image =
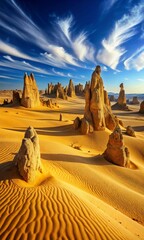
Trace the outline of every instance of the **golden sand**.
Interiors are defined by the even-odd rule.
[[[74,239],[82,240],[93,239],[91,240],[99,239],[122,240],[127,239],[131,240],[144,239],[144,117],[136,113],[139,107],[133,107],[133,112],[119,112],[119,116],[123,121],[125,126],[129,125],[133,126],[136,131],[136,138],[130,137],[124,134],[125,145],[129,148],[131,156],[131,168],[123,168],[112,164],[106,161],[101,155],[106,148],[110,132],[109,130],[97,132],[84,136],[73,129],[72,123],[76,116],[82,117],[84,106],[84,98],[75,98],[68,101],[58,100],[59,108],[51,110],[45,107],[33,109],[26,109],[22,107],[6,107],[0,108],[0,239],[4,240],[33,239],[43,240]],[[41,157],[44,168],[43,174],[38,173],[36,181],[32,184],[27,183],[21,179],[12,161],[19,148],[26,129],[30,125],[35,128],[39,136],[40,141]],[[63,121],[59,121],[59,116],[61,112],[63,116]]]

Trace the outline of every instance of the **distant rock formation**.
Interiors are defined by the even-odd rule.
[[[29,77],[26,73],[24,76],[24,84],[22,96],[21,102],[22,106],[26,107],[27,108],[31,108],[40,106],[40,101],[38,88],[36,82],[36,81],[33,74],[31,73]]]
[[[54,85],[51,83],[48,84],[48,95],[52,95],[57,98],[61,98],[62,99],[67,100],[67,87],[65,88],[61,85],[62,84],[58,82],[58,83]]]
[[[79,83],[78,85],[75,85],[75,93],[78,97],[79,96],[83,95],[84,90],[83,85]]]
[[[53,99],[50,99],[40,98],[41,104],[43,106],[51,108],[58,107],[56,101],[54,104],[52,100]]]
[[[124,167],[128,167],[129,165],[129,158],[130,154],[128,148],[124,146],[123,136],[120,128],[118,127],[117,126],[109,137],[109,142],[108,140],[107,148],[103,154],[106,160],[117,165]]]
[[[91,82],[87,82],[85,86],[85,104],[84,119],[86,120],[81,119],[81,132],[84,134],[95,131],[100,130],[104,130],[106,126],[108,129],[112,130],[116,127],[117,123],[116,119],[115,121],[115,116],[112,114],[111,107],[107,92],[104,88],[103,81],[100,75],[101,71],[100,65],[99,67],[98,65],[92,75]]]
[[[126,104],[126,97],[123,83],[121,83],[120,86],[120,90],[118,100],[118,104],[122,106],[125,106]]]
[[[20,91],[14,90],[13,93],[13,97],[12,102],[15,104],[20,104],[21,100],[21,98]]]
[[[142,101],[140,105],[140,108],[139,113],[140,113],[144,114],[144,101]]]
[[[127,126],[126,130],[126,134],[133,137],[136,137],[134,129],[130,126]]]
[[[120,90],[118,99],[117,103],[112,106],[112,109],[119,110],[129,110],[128,105],[127,107],[127,102],[125,92],[123,83],[121,83],[120,86]]]
[[[26,130],[24,138],[22,141],[21,147],[20,147],[19,151],[14,158],[14,161],[17,167],[20,174],[26,182],[31,182],[35,180],[36,172],[37,171],[43,172],[42,171],[42,166],[40,158],[40,153],[39,140],[36,132],[34,128],[32,127],[30,127]]]
[[[74,97],[75,95],[75,89],[72,79],[70,79],[67,91],[67,95],[70,97]]]
[[[113,95],[109,95],[109,98],[110,102],[114,102],[115,100],[115,96]]]
[[[137,96],[134,96],[131,102],[131,104],[137,105],[140,104],[140,103]]]

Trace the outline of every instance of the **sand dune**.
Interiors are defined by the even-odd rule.
[[[109,163],[101,155],[105,149],[109,137],[110,131],[96,132],[92,134],[83,136],[72,128],[72,123],[76,116],[82,116],[84,107],[84,98],[75,98],[69,101],[59,100],[58,103],[60,108],[51,110],[47,108],[25,109],[21,107],[9,108],[0,108],[0,184],[0,239],[80,239],[84,240],[91,239],[127,239],[131,240],[140,239],[144,239],[144,190],[143,186],[144,180],[144,142],[143,138],[144,134],[143,129],[144,118],[137,114],[138,108],[134,107],[132,112],[115,112],[123,121],[125,126],[130,125],[135,126],[136,138],[130,137],[124,134],[125,145],[129,148],[131,155],[131,168],[123,168]],[[44,168],[43,174],[38,173],[36,181],[32,184],[27,183],[21,179],[12,161],[20,146],[25,130],[31,124],[36,130],[39,136],[40,141],[41,157]],[[63,122],[59,121],[59,113],[63,113]],[[77,146],[80,150],[75,149]]]

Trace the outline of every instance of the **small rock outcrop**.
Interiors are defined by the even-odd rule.
[[[78,85],[75,85],[75,93],[78,97],[79,96],[83,95],[84,90],[83,85],[79,83]]]
[[[85,121],[82,119],[83,124],[79,125],[81,126],[81,132],[84,134],[91,132],[100,130],[104,130],[106,126],[109,130],[113,130],[116,127],[117,123],[115,120],[115,116],[112,114],[110,101],[109,100],[107,91],[105,90],[104,89],[103,81],[100,74],[101,70],[100,66],[97,66],[91,77],[91,82],[86,82],[84,93],[85,91],[85,106],[84,117]]]
[[[112,109],[121,110],[129,110],[128,105],[127,107],[127,102],[125,92],[123,83],[120,84],[120,89],[119,96],[117,102],[117,103],[112,106]]]
[[[29,77],[26,73],[24,76],[24,84],[22,96],[21,103],[21,105],[27,108],[31,108],[40,106],[40,101],[38,88],[36,82],[36,81],[33,74],[31,73]]]
[[[126,134],[133,137],[136,137],[134,129],[130,126],[127,126],[126,130]]]
[[[16,90],[14,90],[13,93],[13,97],[12,102],[15,104],[20,104],[21,100],[20,92]]]
[[[62,121],[63,117],[61,113],[60,112],[60,116],[59,121]]]
[[[67,87],[65,88],[61,85],[62,84],[58,82],[57,84],[53,85],[52,83],[48,83],[48,92],[47,90],[48,94],[49,95],[50,95],[54,97],[59,98],[66,100],[67,100]]]
[[[20,147],[19,151],[14,158],[14,161],[17,167],[20,174],[26,182],[31,182],[35,180],[36,172],[37,171],[43,172],[42,171],[42,166],[40,157],[40,153],[39,140],[36,132],[34,128],[32,127],[30,127],[26,130],[24,138],[22,141],[21,147]]]
[[[123,83],[121,83],[120,86],[120,90],[118,100],[118,104],[121,106],[125,106],[126,104],[126,97]]]
[[[137,96],[134,96],[131,102],[131,104],[136,105],[138,105],[140,103]]]
[[[72,79],[70,79],[67,91],[67,95],[70,97],[74,97],[75,95],[75,89]]]
[[[142,101],[140,105],[140,108],[139,113],[140,113],[144,114],[144,101]]]
[[[81,126],[81,120],[78,116],[74,121],[74,129],[76,130],[80,128]]]
[[[117,165],[124,167],[128,167],[129,165],[129,158],[130,154],[128,148],[124,146],[123,136],[120,128],[118,127],[117,126],[109,137],[109,140],[107,145],[107,149],[105,151],[103,155],[107,161],[108,161]]]
[[[115,96],[114,95],[110,95],[109,98],[111,102],[114,102],[115,100]]]

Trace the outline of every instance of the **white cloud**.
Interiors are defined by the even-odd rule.
[[[136,51],[133,55],[124,61],[124,65],[126,70],[134,69],[138,71],[142,70],[143,68],[144,70],[144,45]]]
[[[2,57],[12,62],[14,62],[14,59],[10,58],[12,57],[7,55]]]
[[[57,21],[58,25],[60,28],[61,32],[58,33],[61,35],[63,33],[68,42],[69,42],[70,46],[80,61],[83,61],[88,60],[94,62],[94,56],[95,50],[91,43],[88,41],[87,37],[87,33],[82,31],[78,34],[74,34],[72,31],[73,24],[74,24],[73,20],[73,16],[71,15],[65,18],[66,19],[61,19]],[[64,39],[63,37],[62,39]]]
[[[0,75],[0,78],[5,79],[15,79],[15,78],[10,76]]]
[[[53,73],[59,76],[64,77],[66,77],[69,78],[67,77],[72,78],[77,78],[77,77],[69,73],[65,73],[58,71],[56,71],[53,67],[52,71]]]
[[[108,68],[106,66],[102,66],[102,71],[106,71],[104,72],[108,71]]]
[[[45,33],[29,18],[15,2],[14,0],[10,0],[6,2],[12,9],[10,15],[7,7],[7,13],[5,10],[5,12],[1,10],[0,13],[1,20],[0,22],[0,26],[12,33],[18,37],[39,47],[45,51],[43,52],[48,52],[46,58],[37,60],[28,56],[17,49],[13,47],[9,44],[5,44],[5,43],[1,41],[0,44],[0,51],[3,52],[7,53],[14,56],[35,61],[39,61],[49,65],[60,67],[63,66],[67,67],[67,64],[76,66],[80,66],[77,61],[75,57],[69,53],[67,51],[63,46],[59,46],[56,44],[51,44],[51,42]],[[66,26],[63,26],[63,30],[64,30],[66,35]],[[43,62],[43,60],[47,61]]]
[[[21,61],[15,60],[13,61],[12,57],[10,61],[8,60],[2,60],[0,61],[0,65],[1,67],[5,67],[13,69],[21,70],[26,71],[37,72],[49,75],[53,75],[53,74],[45,70],[34,66],[30,64],[25,61]]]
[[[116,68],[119,63],[121,56],[126,52],[126,48],[120,46],[127,41],[133,36],[137,33],[136,32],[135,28],[138,24],[142,22],[144,18],[144,13],[143,15],[144,9],[144,3],[141,3],[141,4],[134,6],[131,10],[129,14],[125,15],[119,20],[116,22],[114,28],[108,38],[102,40],[102,44],[103,48],[98,51],[97,57],[98,61],[112,68],[112,69],[116,69]]]
[[[1,39],[0,42],[0,52],[6,53],[16,57],[27,59],[32,59],[27,55],[25,54],[20,51],[15,47],[7,43],[4,43]],[[7,56],[4,56],[4,57],[11,61],[10,58],[10,56],[7,58]]]
[[[107,13],[113,6],[118,0],[104,0],[102,3],[102,11],[103,13]]]

